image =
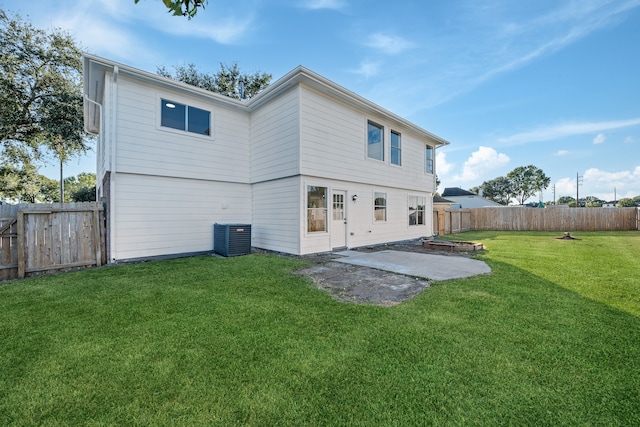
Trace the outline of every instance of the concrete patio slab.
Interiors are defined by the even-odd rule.
[[[426,254],[401,251],[387,250],[375,252],[360,252],[352,250],[348,250],[335,253],[344,258],[337,258],[333,261],[349,264],[368,267],[406,275],[425,278],[435,281],[441,281],[491,273],[491,269],[485,262],[464,257]]]

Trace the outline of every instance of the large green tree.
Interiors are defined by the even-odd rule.
[[[499,177],[492,180],[483,182],[479,187],[472,188],[471,191],[479,194],[482,190],[482,197],[483,197],[506,206],[512,197],[513,193],[512,184],[510,180],[505,177]]]
[[[0,200],[12,202],[37,203],[38,202],[55,202],[59,201],[58,182],[37,173],[37,169],[32,164],[27,164],[20,168],[5,163],[0,166]]]
[[[0,8],[0,149],[4,164],[29,175],[33,166],[44,160],[47,154],[55,156],[62,166],[69,158],[89,150],[89,139],[83,128],[81,74],[81,50],[70,35],[58,29],[47,31],[36,28],[16,15],[12,17]]]
[[[546,176],[542,170],[532,165],[526,166],[519,166],[507,174],[506,178],[511,182],[512,196],[517,200],[519,204],[523,205],[527,199],[539,192],[548,187],[550,183],[550,178]]]
[[[96,201],[96,173],[89,173],[83,172],[75,176],[64,178],[65,201],[79,202]]]
[[[162,0],[167,10],[175,16],[185,16],[189,19],[193,18],[197,13],[199,8],[203,9],[208,0]],[[135,4],[139,3],[140,0],[134,0]]]
[[[271,74],[256,72],[253,74],[242,73],[237,63],[230,66],[220,63],[220,70],[214,74],[208,74],[200,71],[196,65],[192,63],[185,66],[174,66],[173,73],[164,67],[158,67],[157,72],[159,75],[179,81],[230,97],[238,99],[247,99],[253,97],[269,85],[272,78]],[[243,90],[241,94],[240,83],[242,81]]]

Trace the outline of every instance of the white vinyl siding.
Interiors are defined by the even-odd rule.
[[[291,90],[267,106],[262,107],[251,114],[251,170],[252,182],[258,182],[295,175],[299,173],[299,106],[297,90]]]
[[[118,81],[117,106],[116,162],[117,171],[153,175],[248,183],[250,179],[249,144],[249,114],[230,109],[207,104],[201,100],[176,93],[158,90],[151,86],[129,80],[121,76]],[[160,98],[170,99],[188,105],[211,109],[215,140],[207,136],[175,131],[168,131],[160,126]]]
[[[281,252],[298,254],[300,249],[300,234],[299,229],[301,200],[298,196],[299,180],[298,176],[290,178],[259,183],[253,185],[253,198],[252,202],[253,210],[252,229],[254,246],[265,249]]]
[[[366,157],[366,143],[367,125],[369,120],[383,125],[388,133],[393,126],[381,117],[370,117],[307,87],[301,85],[300,114],[300,174],[309,175],[332,179],[357,182],[365,182],[375,185],[412,189],[416,191],[435,191],[433,179],[424,173],[424,151],[425,141],[417,138],[410,132],[393,124],[395,131],[402,134],[402,167],[399,168],[387,161],[372,161]]]
[[[117,196],[115,200],[114,220],[116,246],[113,250],[111,256],[116,259],[125,259],[191,252],[209,251],[213,250],[213,224],[218,223],[251,223],[251,186],[246,184],[225,183],[175,178],[153,177],[120,173],[117,177]]]

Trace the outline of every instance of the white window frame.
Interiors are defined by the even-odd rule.
[[[387,206],[387,193],[381,192],[374,192],[373,197],[373,217],[374,221],[379,223],[387,221],[387,215],[388,211]],[[377,200],[381,197],[384,201],[384,205],[377,204]],[[379,210],[383,212],[383,218],[379,219],[377,214]]]
[[[425,145],[425,173],[430,174],[434,174],[435,170],[435,165],[434,160],[435,154],[435,150],[432,146],[428,145]]]
[[[399,131],[390,130],[390,164],[397,166],[402,166],[402,135]],[[393,153],[395,149],[398,154],[398,163],[393,163]],[[393,145],[393,135],[397,136],[398,145],[396,146]]]
[[[202,139],[211,140],[215,139],[214,136],[214,112],[210,105],[205,105],[201,103],[178,96],[162,94],[156,94],[156,129],[163,132],[175,133],[179,135]],[[165,126],[162,125],[162,105],[163,101],[170,102],[177,104],[184,105],[187,112],[189,107],[192,107],[209,112],[209,135],[189,131]],[[187,126],[188,114],[185,117],[185,127]]]
[[[426,204],[427,200],[426,196],[409,195],[407,200],[408,204],[407,206],[408,212],[408,227],[422,226],[426,226],[427,219],[426,216]],[[415,212],[416,219],[416,223],[414,224],[411,223],[411,215]],[[419,213],[422,212],[423,223],[418,223]],[[415,203],[416,209],[412,211],[412,199],[415,199]],[[423,202],[422,209],[419,209],[421,200]]]
[[[329,229],[328,222],[328,202],[327,197],[330,190],[328,186],[314,185],[307,184],[305,191],[305,199],[307,207],[306,210],[306,234],[313,234],[328,233]],[[324,195],[323,202],[324,206],[310,206],[316,202],[311,202],[309,198],[309,194],[312,188],[324,188]],[[324,230],[311,230],[311,219],[324,215]],[[316,220],[322,220],[321,218]]]
[[[366,145],[366,155],[367,159],[369,159],[384,162],[385,160],[385,149],[386,151],[385,142],[385,126],[378,123],[372,120],[367,120],[366,125],[366,139],[365,137]],[[370,155],[369,149],[370,145],[370,139],[369,130],[370,126],[372,126],[379,129],[381,138],[380,142],[381,146],[380,153],[381,158],[374,157]]]

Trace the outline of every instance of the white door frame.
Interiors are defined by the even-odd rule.
[[[331,233],[330,237],[332,249],[347,247],[347,190],[332,189],[331,206]]]

